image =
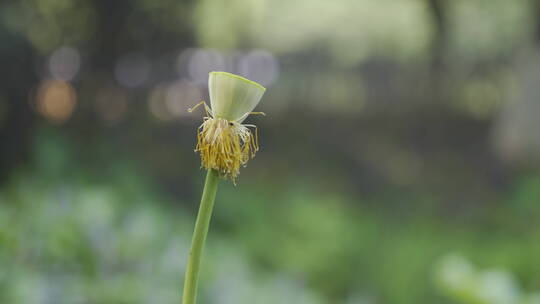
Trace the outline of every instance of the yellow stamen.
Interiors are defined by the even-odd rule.
[[[246,166],[249,159],[254,157],[258,149],[257,131],[254,136],[248,127],[237,122],[233,122],[220,118],[205,117],[205,120],[198,130],[196,152],[198,152],[201,158],[201,166],[207,169],[215,169],[223,176],[230,179],[234,182],[238,175],[241,166]]]
[[[203,105],[207,116],[212,115],[213,115],[211,110],[208,106],[204,100],[202,101],[201,101],[194,106],[190,108],[187,109],[188,112],[191,113],[200,106]]]

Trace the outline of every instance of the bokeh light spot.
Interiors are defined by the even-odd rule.
[[[69,84],[61,80],[53,80],[49,79],[42,82],[38,89],[36,103],[37,111],[51,122],[57,124],[62,124],[70,118],[76,105],[76,93],[73,87]]]
[[[193,52],[189,61],[188,66],[189,76],[194,82],[202,84],[207,82],[208,77],[208,73],[212,71],[222,71],[226,69],[226,62],[224,56],[216,50],[199,49]]]
[[[162,84],[155,87],[149,95],[148,104],[149,109],[150,113],[159,120],[168,121],[172,119],[172,117],[168,111],[165,103],[166,85]]]
[[[70,47],[64,46],[54,51],[51,55],[49,59],[49,70],[51,75],[56,78],[66,81],[70,81],[76,76],[79,71],[81,62],[79,52],[75,49]]]
[[[116,87],[109,87],[99,91],[96,97],[95,104],[97,113],[105,122],[109,124],[113,124],[117,123],[122,120],[125,116],[127,112],[128,107],[128,103],[127,94],[124,89]]]
[[[180,80],[172,83],[164,83],[157,86],[150,95],[148,102],[150,112],[158,119],[164,121],[170,121],[182,117],[191,117],[192,115],[186,110],[202,99],[202,92],[198,85]]]
[[[165,96],[165,104],[168,111],[172,116],[177,117],[187,116],[192,114],[187,112],[187,109],[195,104],[202,99],[202,93],[198,86],[186,82],[178,81],[168,86]]]
[[[239,63],[239,73],[244,76],[248,78],[258,82],[265,86],[270,86],[277,77],[279,73],[279,65],[274,55],[269,52],[262,50],[254,50],[243,56]]]

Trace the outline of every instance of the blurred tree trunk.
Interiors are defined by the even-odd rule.
[[[444,68],[445,62],[446,52],[448,40],[448,31],[446,11],[446,6],[445,0],[427,0],[429,5],[434,27],[434,34],[431,45],[431,66],[433,70],[440,70]]]
[[[104,0],[94,2],[98,17],[97,27],[95,32],[100,34],[96,38],[96,49],[92,56],[93,68],[102,69],[107,72],[107,77],[112,77],[114,68],[118,53],[117,49],[123,40],[122,38],[126,35],[124,28],[128,16],[133,10],[132,5],[130,5],[131,1],[121,0],[110,1]]]
[[[534,31],[530,42],[515,58],[512,69],[516,85],[513,89],[516,93],[508,94],[508,99],[503,105],[495,122],[494,131],[495,146],[499,157],[514,168],[519,168],[525,171],[538,168],[540,164],[540,134],[530,130],[537,130],[540,126],[536,113],[540,113],[540,104],[537,99],[540,93],[540,0],[531,0],[530,5],[531,12],[534,17]]]
[[[534,12],[535,20],[534,43],[538,46],[536,47],[540,46],[540,0],[531,0],[532,2],[532,8]]]
[[[447,72],[447,52],[449,40],[449,35],[447,17],[446,0],[427,0],[431,15],[434,29],[431,44],[431,61],[429,65],[429,81],[430,85],[428,97],[429,98],[428,102],[439,101],[443,103],[447,96],[444,93],[444,84]]]
[[[0,140],[1,144],[0,155],[0,182],[4,182],[13,169],[19,164],[27,160],[29,153],[31,141],[31,134],[34,127],[35,118],[30,106],[30,94],[31,90],[37,83],[37,78],[35,74],[29,72],[35,70],[34,61],[35,56],[32,46],[18,35],[14,35],[4,28],[0,27],[0,66],[3,70],[0,74]]]

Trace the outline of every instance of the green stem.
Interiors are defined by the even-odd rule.
[[[200,265],[206,237],[208,230],[217,189],[219,178],[217,171],[213,170],[208,170],[203,191],[199,210],[193,234],[192,243],[185,275],[184,290],[182,304],[196,304],[197,289]]]

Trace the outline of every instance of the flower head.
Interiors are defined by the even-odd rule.
[[[258,149],[257,129],[255,125],[242,124],[243,120],[251,114],[265,114],[261,112],[252,112],[264,94],[265,88],[257,83],[237,75],[224,72],[211,72],[209,76],[209,88],[211,108],[208,107],[204,101],[189,110],[190,112],[200,105],[204,105],[207,114],[198,130],[196,151],[201,156],[201,166],[207,169],[214,169],[219,172],[221,176],[235,181],[239,173],[240,166],[245,166],[250,158],[254,157]]]

